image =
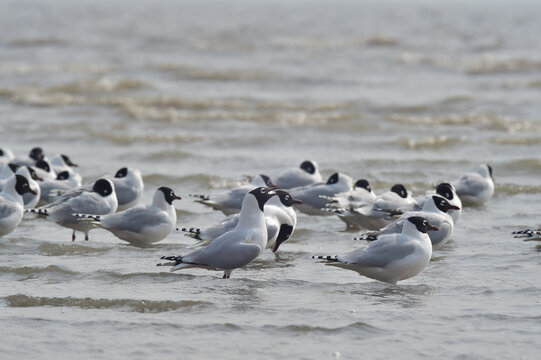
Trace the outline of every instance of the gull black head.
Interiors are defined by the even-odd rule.
[[[27,168],[29,172],[32,179],[36,181],[42,181],[43,179],[37,175],[37,174],[33,168],[27,166]]]
[[[66,155],[62,154],[60,155],[66,164],[67,165],[71,167],[78,167],[78,165],[72,162],[70,158]]]
[[[354,186],[354,188],[363,188],[370,192],[372,191],[371,187],[368,181],[369,180],[364,179],[360,179],[358,180],[357,180]]]
[[[439,196],[433,195],[432,198],[437,208],[441,211],[445,213],[449,210],[453,209],[456,210],[460,210],[460,208],[456,206],[450,204],[445,198]]]
[[[311,161],[307,160],[308,161],[304,161],[300,166],[300,168],[310,174],[315,174],[316,168],[315,164]]]
[[[406,189],[404,185],[400,184],[396,184],[392,186],[391,191],[397,194],[401,197],[403,198],[407,198],[408,194]]]
[[[4,151],[0,148],[0,156],[4,156],[5,155]]]
[[[104,197],[108,196],[108,195],[112,194],[113,190],[113,187],[110,181],[104,179],[100,179],[95,182],[95,183],[93,187],[93,191],[99,194]]]
[[[263,211],[264,206],[268,199],[277,194],[272,189],[264,187],[259,187],[249,192],[249,194],[251,194],[255,197],[258,202],[258,205],[261,211]]]
[[[18,194],[22,196],[26,193],[31,193],[35,195],[38,194],[33,190],[31,189],[28,180],[24,176],[17,174],[16,176],[15,174],[16,180],[16,182],[15,189]]]
[[[167,203],[171,205],[174,200],[181,200],[181,197],[176,195],[174,191],[171,188],[167,187],[161,187],[157,189],[161,191],[163,191],[162,192]]]
[[[436,188],[436,192],[439,196],[440,195],[449,200],[453,200],[454,196],[453,194],[453,190],[452,186],[448,183],[440,183]]]
[[[328,179],[326,184],[329,185],[335,184],[338,183],[339,179],[339,173],[333,173]]]
[[[29,157],[34,160],[37,161],[43,160],[44,156],[44,154],[42,148],[38,147],[32,148],[29,154]]]
[[[418,216],[413,216],[406,219],[409,221],[414,224],[419,232],[423,233],[427,233],[429,230],[438,231],[437,227],[431,225],[425,218]]]
[[[117,178],[122,178],[127,176],[128,171],[127,167],[122,167],[124,168],[119,169],[116,173],[114,177]]]
[[[294,198],[286,191],[280,190],[276,190],[275,192],[280,199],[280,201],[284,206],[289,207],[296,204],[302,204],[302,201]]]
[[[50,172],[50,166],[48,162],[44,160],[38,160],[35,165],[36,167],[41,169],[47,172]]]
[[[15,173],[20,166],[16,164],[12,163],[8,163],[8,165],[12,172]]]
[[[70,177],[70,175],[68,171],[64,171],[57,174],[56,180],[68,180]]]
[[[269,188],[273,189],[278,188],[272,181],[269,176],[262,174],[260,174],[260,176],[263,180],[266,186]]]

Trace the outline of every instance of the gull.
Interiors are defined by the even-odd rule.
[[[114,184],[118,202],[118,211],[123,211],[137,204],[143,195],[144,185],[141,173],[138,169],[123,167],[117,171],[113,178],[109,178]]]
[[[300,187],[307,186],[313,184],[322,182],[323,180],[319,171],[317,162],[309,160],[307,160],[301,163],[300,167],[290,169],[281,174],[277,176],[274,182],[279,188],[284,189],[291,189],[296,187]]]
[[[433,250],[438,250],[446,244],[453,232],[454,227],[454,223],[452,218],[448,212],[453,209],[458,211],[460,208],[452,204],[446,199],[437,195],[433,195],[429,199],[425,201],[423,208],[419,211],[412,211],[404,213],[400,218],[385,227],[379,231],[362,234],[360,237],[354,238],[357,240],[366,240],[371,241],[378,240],[381,236],[394,233],[400,233],[408,218],[413,216],[424,217],[432,225],[439,229],[436,231],[429,230],[427,233],[432,243]]]
[[[22,165],[31,166],[35,165],[36,162],[45,158],[44,152],[43,152],[42,148],[38,147],[36,147],[32,149],[27,157],[25,157],[15,158],[11,161],[18,165]]]
[[[281,244],[290,238],[296,227],[297,221],[297,216],[291,205],[300,204],[301,201],[293,198],[289,193],[283,190],[275,190],[276,196],[272,197],[265,203],[264,210],[268,239],[266,248],[271,250],[276,253]],[[225,233],[232,230],[239,223],[240,213],[230,215],[219,223],[206,229],[192,228],[183,228],[179,230],[188,233],[185,234],[201,241],[198,246],[206,245]]]
[[[441,196],[447,199],[451,205],[458,207],[460,209],[449,209],[447,212],[452,218],[455,225],[457,223],[461,215],[462,203],[456,192],[456,191],[452,185],[448,183],[439,183],[434,191],[430,191],[425,195],[415,198],[416,202],[411,210],[417,211],[422,209],[424,205],[425,201],[429,200],[432,195],[436,194]]]
[[[230,215],[239,212],[245,196],[249,192],[255,188],[260,187],[267,187],[272,188],[276,187],[272,182],[269,177],[263,174],[254,177],[250,183],[239,186],[225,193],[213,195],[189,195],[196,198],[195,201],[210,207],[216,210],[222,211],[226,215]]]
[[[209,270],[224,271],[223,278],[229,278],[233,270],[245,266],[261,255],[267,244],[267,231],[265,223],[264,204],[276,193],[266,187],[258,187],[247,194],[243,200],[238,223],[232,230],[218,237],[208,245],[183,256],[163,256],[161,260],[168,260],[168,262],[158,264],[158,266],[172,266],[171,271],[194,267],[205,268]]]
[[[55,201],[64,193],[70,190],[80,187],[81,183],[78,178],[74,177],[72,172],[64,171],[56,175],[55,179],[44,180],[39,183],[41,191],[41,198],[39,204],[47,204],[51,203]],[[86,186],[90,189],[91,189],[91,186]]]
[[[170,187],[160,187],[155,191],[151,205],[146,205],[140,204],[119,212],[107,215],[77,214],[73,214],[81,221],[86,221],[94,226],[107,230],[120,239],[141,247],[146,247],[163,239],[171,232],[175,225],[177,220],[176,210],[172,204],[174,200],[181,200]]]
[[[24,212],[23,195],[34,192],[30,187],[27,179],[23,176],[18,174],[12,176],[5,185],[0,195],[0,236],[1,236],[11,233],[20,223]]]
[[[31,167],[36,171],[37,175],[45,180],[47,180],[56,179],[57,175],[52,169],[51,171],[51,166],[49,162],[45,159],[41,159],[43,160],[36,161],[35,165]]]
[[[10,162],[14,157],[14,155],[10,149],[6,148],[0,148],[0,167]]]
[[[78,165],[72,162],[68,156],[64,154],[57,154],[52,158],[50,163],[55,173],[58,174],[65,171],[69,172],[71,177],[77,181],[78,183],[82,183],[82,178],[80,174],[73,169],[74,167],[78,167]]]
[[[110,180],[104,179],[99,179],[94,183],[92,187],[86,186],[77,188],[66,192],[56,200],[50,204],[38,208],[30,209],[26,211],[46,216],[49,219],[64,227],[72,229],[72,241],[76,239],[75,232],[78,231],[85,233],[85,240],[88,240],[88,233],[93,227],[92,223],[79,221],[73,214],[77,213],[101,215],[113,214],[117,208],[117,201],[113,184]]]
[[[494,181],[492,167],[487,164],[482,164],[477,168],[475,172],[466,174],[452,182],[452,184],[455,188],[457,193],[464,205],[472,205],[477,206],[483,204],[491,198],[494,192]]]
[[[23,202],[25,208],[31,208],[35,207],[38,203],[40,199],[41,193],[41,189],[39,183],[37,182],[42,180],[31,167],[26,166],[22,166],[17,169],[16,174],[24,176],[28,180],[30,189],[34,192],[28,192],[23,195]]]
[[[337,215],[347,219],[347,223],[352,227],[358,227],[365,228],[369,230],[378,230],[386,226],[395,220],[395,216],[411,209],[415,202],[403,184],[396,184],[391,187],[391,190],[381,194],[374,199],[370,198],[364,203],[359,203],[357,208],[343,209],[339,209],[333,210]]]
[[[342,255],[334,256],[313,256],[313,258],[324,260],[329,265],[355,271],[364,276],[387,283],[395,284],[399,281],[413,277],[422,271],[429,263],[432,253],[432,244],[426,231],[438,229],[428,222],[424,217],[412,216],[407,219],[400,233],[395,233],[382,236],[376,241],[371,242],[367,246]]]
[[[353,190],[337,194],[331,197],[327,197],[321,196],[328,201],[322,211],[334,212],[343,222],[345,222],[348,229],[360,227],[355,221],[355,214],[350,211],[349,210],[361,207],[368,203],[375,203],[376,197],[367,179],[358,179],[355,184]]]
[[[326,198],[332,197],[339,193],[351,191],[353,187],[353,180],[347,175],[338,172],[331,175],[328,179],[326,183],[319,183],[299,188],[291,189],[290,192],[293,197],[302,201],[302,203],[296,207],[302,212],[309,215],[330,215],[330,213],[322,210],[327,202]]]

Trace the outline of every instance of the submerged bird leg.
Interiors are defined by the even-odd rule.
[[[85,233],[85,241],[88,241],[89,239],[88,233],[86,231]]]
[[[224,271],[224,273],[223,278],[225,279],[229,279],[231,274],[232,270],[228,270]]]
[[[76,238],[75,231],[73,231],[72,236],[72,242],[74,242]]]

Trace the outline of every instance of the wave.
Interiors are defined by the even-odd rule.
[[[162,301],[131,299],[103,299],[64,297],[37,297],[20,294],[3,297],[4,301],[11,307],[40,307],[44,306],[55,307],[77,307],[83,309],[114,309],[144,313],[145,312],[158,313],[163,312],[174,311],[193,312],[211,306],[210,302],[185,300],[179,301],[170,301],[166,300]]]
[[[201,140],[202,137],[190,134],[153,134],[149,133],[143,134],[128,134],[124,132],[102,131],[90,126],[87,126],[87,134],[96,138],[122,145],[129,145],[140,142],[145,143],[154,143],[158,144],[169,143],[189,143]],[[188,153],[173,152],[170,156],[183,155],[188,158]],[[146,156],[159,156],[159,153],[150,153]]]
[[[205,69],[193,66],[170,63],[154,65],[152,69],[162,72],[166,72],[178,78],[185,79],[211,81],[256,81],[267,80],[276,77],[276,74],[262,70],[250,69],[222,69],[218,70],[214,69]]]
[[[109,248],[97,248],[76,244],[62,244],[48,243],[44,243],[39,245],[38,249],[41,254],[47,256],[58,256],[73,255],[80,256],[101,254],[106,252],[110,250]]]
[[[16,38],[9,40],[8,44],[11,46],[20,47],[48,46],[53,45],[64,45],[67,43],[66,40],[54,37],[28,37],[24,38]]]
[[[453,69],[471,75],[487,75],[505,73],[531,72],[541,70],[541,59],[520,57],[501,57],[489,55],[464,56],[438,55],[409,52],[402,52],[398,57],[398,61],[407,65],[427,65],[447,69]]]
[[[297,36],[279,37],[271,39],[271,46],[279,48],[288,48],[312,50],[329,50],[381,46],[389,47],[401,45],[399,39],[393,36],[384,34],[375,34],[365,38],[356,37],[335,39],[312,36]]]
[[[80,94],[97,93],[110,92],[134,90],[142,89],[150,86],[146,83],[137,79],[114,79],[107,77],[101,77],[96,79],[89,79],[74,81],[62,84],[56,85],[45,90],[46,93],[50,92],[55,93],[59,92],[69,94]]]
[[[491,130],[512,131],[525,131],[537,128],[531,120],[514,118],[506,118],[490,113],[480,113],[474,112],[472,113],[452,114],[443,116],[427,115],[416,115],[394,114],[388,118],[389,121],[398,123],[416,125],[447,125],[456,126],[471,125],[477,127],[486,128]]]
[[[505,184],[496,183],[495,188],[495,193],[500,194],[508,195],[508,196],[512,195],[523,194],[536,194],[541,193],[541,186],[523,185],[505,183]]]
[[[61,267],[54,265],[50,265],[44,268],[27,266],[23,267],[14,267],[0,266],[0,274],[30,275],[43,274],[70,275],[76,275],[80,273],[71,271]]]
[[[517,137],[516,135],[513,137],[504,137],[506,138],[497,137],[490,139],[490,142],[497,145],[527,145],[525,146],[533,145],[537,145],[541,143],[541,138],[537,137]]]
[[[459,144],[465,142],[465,139],[462,137],[434,136],[419,139],[403,138],[398,139],[398,143],[408,149],[437,149],[451,147]]]
[[[111,72],[111,68],[102,65],[78,63],[50,64],[38,63],[40,64],[10,63],[0,63],[0,74],[22,74],[45,73],[74,73],[97,74],[103,74]]]

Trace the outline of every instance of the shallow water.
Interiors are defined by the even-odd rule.
[[[240,182],[245,174],[267,173],[274,175],[307,159],[317,159],[325,176],[338,171],[369,179],[377,193],[400,181],[417,195],[443,180],[451,180],[485,162],[492,164],[497,185],[495,196],[482,208],[466,208],[451,240],[421,274],[394,287],[314,262],[310,255],[342,253],[361,246],[336,218],[299,215],[299,228],[276,256],[268,252],[245,269],[235,270],[230,280],[202,269],[172,274],[155,266],[161,255],[185,253],[192,240],[176,232],[152,248],[141,249],[126,245],[107,233],[93,230],[90,241],[71,242],[71,231],[28,216],[17,230],[0,240],[0,350],[3,358],[140,358],[248,358],[341,359],[376,358],[537,359],[541,324],[538,245],[511,238],[511,232],[524,226],[539,226],[541,125],[541,42],[541,4],[534,1],[414,2],[382,1],[295,2],[145,1],[113,1],[4,1],[0,6],[0,144],[21,155],[38,144],[49,154],[68,153],[87,180],[128,165],[142,170],[145,182],[144,202],[149,202],[156,186],[169,185],[184,197],[177,205],[180,226],[209,226],[223,217],[189,200],[189,193],[218,193]]]

